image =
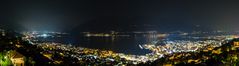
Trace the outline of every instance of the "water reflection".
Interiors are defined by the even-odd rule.
[[[43,38],[39,40],[43,41],[54,42],[58,42],[68,44],[70,44],[83,47],[97,49],[107,50],[111,50],[119,53],[134,54],[141,55],[145,54],[150,53],[150,51],[145,49],[141,49],[139,46],[139,45],[148,44],[153,42],[159,40],[157,36],[153,34],[147,34],[143,35],[139,35],[125,36],[124,37],[120,36],[101,37],[93,37],[77,36],[68,36],[53,38]]]

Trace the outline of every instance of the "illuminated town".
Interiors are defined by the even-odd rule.
[[[238,35],[231,35],[225,34],[227,35],[213,36],[201,37],[197,37],[197,41],[190,39],[192,40],[172,40],[154,41],[150,43],[146,44],[139,44],[138,47],[142,49],[147,49],[151,51],[152,52],[142,55],[137,55],[131,54],[119,53],[109,50],[93,49],[77,46],[75,46],[71,44],[66,44],[54,42],[44,42],[36,39],[43,37],[43,38],[52,37],[59,37],[70,33],[52,32],[39,32],[36,31],[32,32],[23,32],[21,33],[23,36],[9,42],[18,50],[4,50],[1,56],[3,57],[0,57],[7,60],[1,60],[1,65],[15,65],[28,64],[33,65],[38,63],[32,59],[30,59],[31,57],[24,56],[24,55],[17,51],[22,50],[30,50],[25,47],[25,45],[21,44],[23,42],[21,41],[26,42],[30,45],[32,45],[32,50],[34,46],[35,47],[38,48],[38,51],[40,55],[46,59],[47,59],[49,64],[45,64],[48,65],[52,65],[50,64],[59,65],[69,64],[72,65],[136,65],[150,65],[156,62],[156,61],[167,65],[167,64],[171,65],[178,64],[181,62],[191,63],[194,62],[197,64],[204,63],[202,60],[210,59],[210,57],[195,58],[189,59],[177,59],[180,58],[186,58],[202,52],[206,53],[220,54],[222,53],[221,49],[213,50],[219,47],[224,46],[224,44],[228,43],[232,40],[238,37],[236,36]],[[2,39],[6,39],[4,37],[10,35],[6,31],[2,29],[1,32]],[[158,59],[163,59],[161,58],[166,58],[173,61],[173,63],[164,61],[165,62],[158,61]],[[238,46],[236,45],[239,44],[234,42],[235,46],[231,48],[233,49],[228,48],[224,51],[236,50]],[[25,59],[31,60],[31,62],[26,63]],[[163,38],[160,36],[154,35],[161,38]],[[171,35],[170,33],[166,35]],[[205,40],[200,40],[200,39],[204,39]],[[183,60],[184,61],[179,61],[179,60]],[[111,36],[111,34],[108,35]],[[160,35],[162,34],[157,34]],[[101,35],[104,36],[106,35]],[[85,36],[88,37],[90,36]],[[96,36],[99,37],[101,36]],[[22,48],[24,49],[19,49]]]
[[[31,0],[27,1],[13,0],[4,0],[0,2],[0,66],[239,66],[239,25],[238,21],[239,15],[239,1],[233,0],[154,0],[156,1],[148,0]]]

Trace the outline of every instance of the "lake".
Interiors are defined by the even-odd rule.
[[[151,51],[144,49],[142,49],[138,46],[141,45],[146,44],[158,39],[154,38],[149,38],[146,36],[139,36],[123,37],[91,37],[77,36],[73,36],[67,35],[69,36],[64,36],[55,38],[50,37],[46,38],[38,38],[38,40],[45,42],[55,42],[67,44],[71,44],[77,46],[88,48],[97,49],[107,50],[111,50],[115,52],[128,54],[143,55],[151,52]]]

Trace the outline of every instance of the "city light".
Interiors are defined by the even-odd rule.
[[[48,37],[48,35],[47,34],[43,34],[40,36],[44,37]]]
[[[178,0],[157,0],[153,1],[149,0],[88,0],[47,0],[41,1],[33,0],[23,1],[19,0],[17,1],[5,0],[0,2],[0,66],[239,66],[239,25],[238,21],[239,15],[239,0]]]

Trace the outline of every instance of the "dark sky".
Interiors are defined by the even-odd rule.
[[[144,30],[171,31],[180,30],[184,31],[203,30],[229,30],[227,31],[239,30],[239,21],[238,23],[239,17],[239,1],[234,0],[159,0],[155,1],[149,0],[44,0],[35,0],[23,1],[15,0],[17,1],[11,0],[0,1],[0,24],[7,27],[12,28],[19,30],[35,30],[58,31],[103,31],[116,30],[120,31],[137,30]]]

